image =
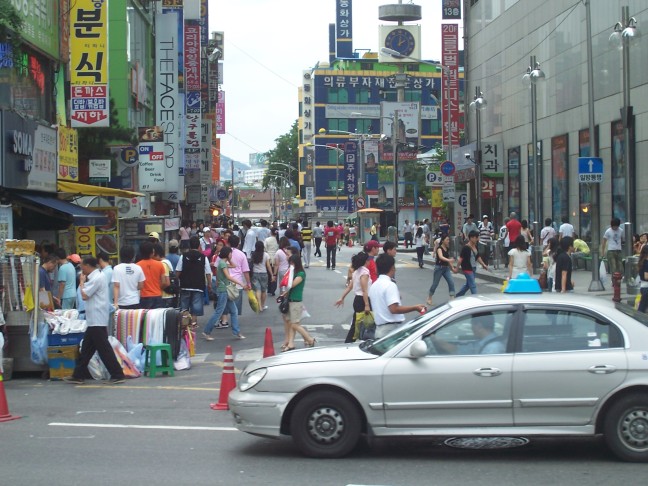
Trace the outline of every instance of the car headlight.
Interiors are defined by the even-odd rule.
[[[261,368],[253,371],[242,376],[239,382],[239,391],[246,391],[252,388],[262,380],[266,376],[267,372],[267,368]]]

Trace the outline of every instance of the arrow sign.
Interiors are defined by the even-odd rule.
[[[599,157],[578,157],[578,165],[579,183],[600,183],[603,179],[603,160]]]

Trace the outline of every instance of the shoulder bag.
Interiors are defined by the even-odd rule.
[[[235,284],[231,282],[226,285],[226,289],[228,298],[229,299],[227,300],[234,301],[238,300],[240,293],[240,289],[237,288],[236,284]]]

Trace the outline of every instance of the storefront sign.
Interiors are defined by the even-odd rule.
[[[337,56],[340,58],[349,58],[353,57],[353,46],[352,39],[353,35],[352,22],[352,0],[337,0],[336,5],[336,46]]]
[[[52,0],[10,0],[10,2],[16,10],[23,22],[20,33],[23,40],[34,45],[39,49],[46,53],[53,59],[59,59],[59,2]],[[61,11],[66,11],[64,5],[61,5]]]
[[[30,189],[49,192],[56,192],[57,138],[56,130],[21,117],[13,112],[2,111],[2,150],[4,155],[3,174],[3,186],[8,188],[23,189]]]
[[[111,159],[89,159],[89,179],[91,183],[99,183],[110,182],[111,168]]]
[[[358,146],[357,142],[346,142],[344,146],[344,193],[346,194],[348,202],[347,205],[349,212],[355,212],[355,197],[358,191],[357,178],[357,152]]]
[[[178,54],[182,43],[178,35],[178,26],[179,18],[176,10],[156,14],[156,62],[157,66],[156,85],[156,122],[164,131],[163,157],[161,167],[162,173],[162,188],[141,190],[154,190],[167,189],[169,195],[168,199],[177,201],[181,167],[184,154],[181,151],[181,141],[183,108],[180,101],[179,84],[179,63]],[[145,185],[153,184],[150,180]],[[140,150],[140,164],[142,155]]]
[[[201,124],[201,147],[200,170],[200,183],[207,185],[211,184],[212,170],[211,156],[212,140],[212,124],[211,120],[202,119]]]
[[[216,134],[225,134],[225,92],[221,90],[218,93],[218,101],[216,107]]]
[[[86,256],[94,256],[95,252],[95,226],[75,226],[75,241],[76,251],[81,257]]]
[[[442,0],[442,20],[450,20],[454,19],[458,20],[461,19],[461,0]]]
[[[109,127],[108,70],[108,0],[76,0],[71,4],[70,17],[70,64],[71,106],[71,126],[76,127]]]
[[[57,176],[59,180],[78,181],[78,137],[77,130],[60,125],[58,128],[58,165]]]
[[[493,177],[503,178],[504,176],[503,150],[501,142],[491,141],[486,140],[482,142],[482,155],[481,159],[482,165],[482,172]]]
[[[162,127],[158,126],[151,127],[140,127],[138,130],[139,146],[138,144],[139,163],[138,172],[139,178],[139,190],[148,192],[163,191],[167,186],[165,180],[166,175],[165,166],[165,134]]]

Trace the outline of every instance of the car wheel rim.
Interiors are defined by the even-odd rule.
[[[345,427],[343,418],[339,411],[330,407],[322,407],[313,411],[308,418],[308,430],[310,435],[316,442],[324,444],[330,444],[335,442],[342,436]]]
[[[636,451],[644,451],[648,450],[648,410],[633,410],[625,415],[620,422],[619,427],[619,433],[620,437],[626,446]]]

